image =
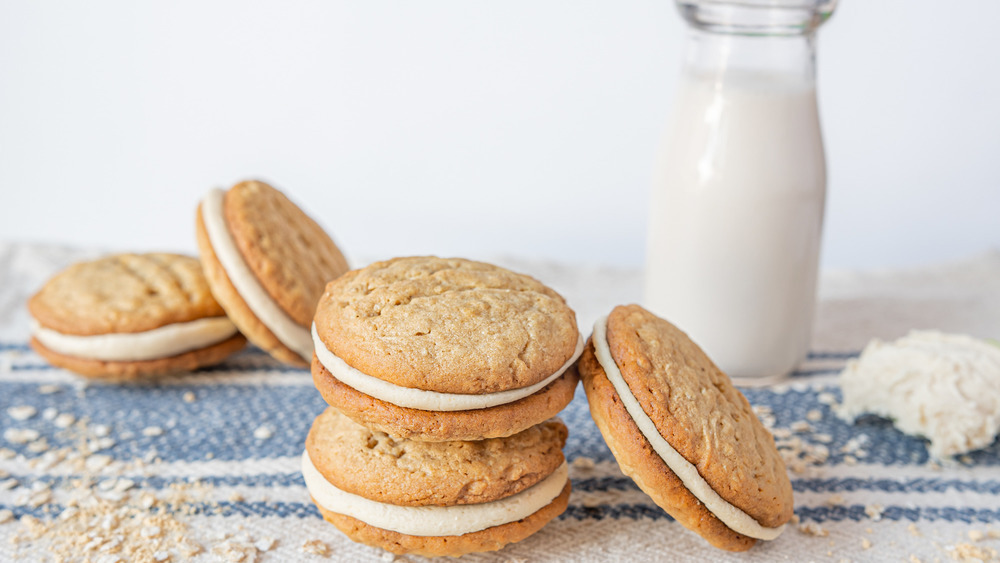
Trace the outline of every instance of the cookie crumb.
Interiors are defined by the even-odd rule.
[[[853,466],[858,464],[858,459],[851,455],[845,455],[843,459],[845,465]]]
[[[877,504],[870,504],[866,505],[864,510],[866,515],[874,521],[881,521],[884,509],[881,505]]]
[[[194,393],[190,391],[186,391],[182,396],[182,400],[187,403],[191,403],[195,402],[197,398],[195,394],[196,393]]]
[[[328,557],[330,553],[329,545],[322,541],[313,539],[315,540],[308,540],[304,542],[300,549],[302,552],[323,557]]]
[[[246,498],[241,494],[237,492],[233,492],[228,498],[229,501],[234,503],[243,502]]]
[[[269,426],[265,424],[258,427],[253,433],[254,438],[261,440],[267,440],[273,436],[273,430]]]
[[[982,531],[978,530],[971,530],[968,532],[968,536],[971,541],[976,542],[982,541],[986,536]]]
[[[799,433],[812,432],[812,426],[808,422],[801,420],[793,422],[790,426],[790,429],[794,432]]]
[[[162,428],[157,426],[148,426],[150,427],[145,427],[142,431],[143,436],[150,437],[154,437],[162,435],[164,432]]]
[[[830,506],[836,506],[844,504],[844,499],[841,495],[837,494],[831,496],[826,499],[825,503]]]
[[[16,479],[10,478],[0,482],[0,491],[10,490],[18,486],[19,482]]]
[[[799,524],[798,529],[801,533],[817,537],[827,537],[829,534],[828,530],[824,529],[816,523],[810,522],[809,523]]]
[[[38,387],[38,394],[52,394],[57,393],[62,391],[62,387],[58,385],[49,384],[45,384]]]
[[[12,511],[7,509],[2,509],[0,512],[0,525],[4,524],[13,520],[14,516]]]
[[[867,550],[871,548],[873,544],[871,540],[867,538],[862,538],[861,543],[862,548],[863,550]]]
[[[20,406],[14,406],[7,409],[7,415],[18,421],[24,421],[33,417],[38,413],[34,406],[27,405]]]
[[[571,463],[574,469],[585,470],[589,470],[594,469],[596,465],[593,459],[585,456],[580,456],[573,459]]]
[[[922,561],[917,557],[913,554],[910,554],[908,559],[909,563],[922,563]]]
[[[14,458],[16,454],[14,451],[7,448],[0,448],[0,460],[6,460]]]
[[[822,412],[816,409],[811,409],[806,414],[806,419],[809,421],[820,421],[822,418]]]
[[[907,528],[908,531],[912,536],[919,537],[923,535],[921,533],[914,523],[910,523]]]
[[[383,561],[387,563],[391,563],[395,561],[397,557],[393,554],[389,552],[383,552],[381,555],[382,562]]]

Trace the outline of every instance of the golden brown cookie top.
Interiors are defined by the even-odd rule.
[[[560,420],[549,420],[509,437],[477,441],[427,442],[393,439],[386,434],[358,424],[331,407],[317,417],[307,437],[306,448],[314,465],[321,474],[337,488],[375,501],[406,506],[473,504],[488,502],[513,495],[537,483],[555,471],[563,462],[562,448],[567,436],[567,429]]]
[[[607,337],[612,356],[630,390],[665,440],[695,467],[708,484],[725,500],[748,514],[765,527],[778,527],[791,517],[793,508],[792,491],[785,467],[771,436],[753,412],[746,398],[734,387],[729,379],[686,334],[670,323],[635,305],[617,306],[608,317]]]
[[[223,316],[224,312],[212,296],[198,260],[192,257],[162,253],[118,254],[91,261],[74,264],[51,278],[28,302],[29,312],[42,326],[62,333],[82,336],[112,333],[133,333],[151,330],[173,323],[187,322],[207,317]]]
[[[288,316],[301,326],[310,326],[316,305],[326,284],[348,270],[347,262],[338,247],[324,230],[281,192],[265,183],[257,181],[246,181],[236,185],[225,194],[224,210],[227,226],[242,257],[263,288]]]
[[[558,371],[574,354],[579,336],[574,313],[559,294],[531,277],[485,263],[456,258],[410,257],[375,263],[342,276],[328,285],[317,309],[315,320],[318,336],[330,351],[361,372],[400,386],[446,393],[481,394],[525,387],[541,381]]]

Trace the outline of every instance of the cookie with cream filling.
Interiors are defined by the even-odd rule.
[[[92,378],[121,380],[138,379],[170,373],[188,371],[219,362],[244,346],[246,341],[212,296],[197,258],[174,254],[151,253],[147,254],[120,254],[75,264],[54,276],[27,302],[33,320],[31,347],[52,364]]]
[[[568,470],[561,451],[568,431],[559,420],[550,420],[505,438],[476,441],[427,442],[395,439],[384,433],[361,426],[331,407],[314,420],[302,459],[302,469],[307,488],[325,518],[354,540],[394,552],[433,556],[495,550],[533,534],[565,509],[569,494]]]
[[[326,283],[347,271],[347,262],[338,247],[324,230],[281,192],[265,183],[257,181],[245,181],[224,192],[218,189],[209,191],[197,209],[196,231],[201,260],[213,294],[233,321],[249,340],[279,360],[292,365],[307,366],[312,356],[312,340],[308,331],[316,305]]]
[[[409,257],[380,262],[345,274],[328,285],[318,305],[312,331],[316,358],[313,363],[314,380],[328,402],[356,419],[397,436],[431,440],[469,440],[510,435],[552,417],[570,402],[577,377],[573,365],[584,347],[573,312],[560,295],[533,278],[482,262],[432,257]]]
[[[608,317],[598,320],[579,365],[592,416],[624,473],[675,519],[717,547],[735,552],[749,549],[759,539],[775,539],[793,515],[792,491],[786,470],[770,434],[754,414],[748,402],[698,346],[673,325],[636,305],[617,306]]]

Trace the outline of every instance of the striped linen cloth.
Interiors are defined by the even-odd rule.
[[[27,347],[28,323],[23,302],[50,275],[71,262],[98,253],[36,245],[0,245],[0,516],[10,510],[10,520],[0,524],[0,560],[52,561],[73,542],[59,532],[60,518],[84,489],[137,509],[139,516],[169,514],[173,523],[112,521],[107,527],[133,531],[124,541],[162,541],[161,559],[206,561],[368,561],[419,560],[352,543],[322,519],[310,501],[297,467],[310,422],[325,406],[307,371],[280,366],[259,350],[247,349],[222,365],[148,385],[93,385],[67,372],[50,367]],[[970,556],[995,557],[1000,546],[1000,447],[997,443],[943,467],[929,461],[923,441],[900,434],[886,421],[869,417],[849,426],[831,411],[840,398],[835,374],[873,337],[898,337],[911,328],[940,328],[986,336],[1000,334],[1000,252],[971,261],[923,271],[826,275],[813,354],[788,381],[774,387],[742,389],[761,417],[771,427],[791,463],[797,520],[777,541],[762,543],[743,555],[720,552],[674,522],[619,471],[590,417],[582,390],[561,416],[571,430],[565,452],[570,462],[573,491],[568,511],[533,537],[496,553],[465,556],[469,561],[946,561]],[[562,293],[578,313],[582,331],[615,304],[639,300],[640,272],[500,259],[501,264],[536,276]],[[80,541],[66,560],[125,561],[114,542]],[[84,460],[55,459],[84,448]],[[184,536],[186,552],[164,538]]]

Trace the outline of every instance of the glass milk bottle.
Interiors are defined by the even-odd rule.
[[[738,2],[703,0],[678,0],[678,6],[689,26],[684,65],[651,194],[645,280],[645,305],[687,332],[728,375],[759,380],[787,375],[808,353],[815,306],[818,263],[826,186],[826,167],[816,98],[814,32],[831,14],[836,1],[742,0]]]

